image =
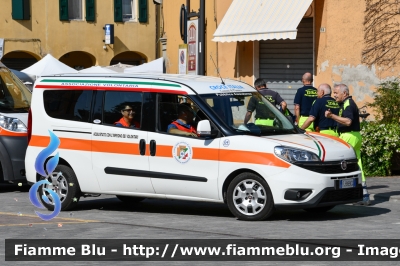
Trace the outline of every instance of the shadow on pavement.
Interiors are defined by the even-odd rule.
[[[287,211],[276,211],[274,215],[270,219],[276,221],[280,220],[295,221],[319,221],[340,220],[360,218],[367,217],[372,217],[382,215],[391,212],[391,210],[386,208],[376,207],[372,205],[368,206],[354,206],[349,204],[347,205],[338,205],[330,211],[323,213],[313,213],[307,212],[303,210]],[[373,200],[372,204],[376,203]]]
[[[10,184],[0,183],[0,193],[15,192],[28,192],[30,188],[30,186],[26,184],[22,184],[22,186],[18,186],[18,184]]]
[[[374,195],[375,201],[381,202],[385,202],[391,200],[389,199],[395,197],[400,200],[400,191],[389,191],[391,192],[387,192],[377,193]]]
[[[183,201],[177,200],[148,199],[141,202],[129,205],[120,201],[116,198],[109,198],[107,199],[87,199],[80,202],[74,211],[82,211],[96,209],[107,211],[134,212],[139,213],[163,213],[183,215],[209,216],[220,217],[229,217],[234,218],[226,204],[202,202]],[[291,221],[318,221],[339,220],[352,219],[364,217],[373,217],[391,212],[390,209],[372,206],[368,206],[338,205],[333,209],[325,213],[310,213],[303,210],[295,210],[287,211],[277,210],[268,220],[275,221],[284,220]]]
[[[377,185],[373,186],[368,186],[368,190],[371,190],[385,188],[389,188],[389,186],[385,185]]]
[[[145,199],[144,201],[130,205],[122,202],[116,198],[109,198],[107,199],[87,199],[79,203],[74,211],[82,211],[96,209],[108,211],[134,212],[141,213],[162,213],[186,215],[206,216],[225,217],[233,217],[228,208],[227,205],[217,203],[201,202],[173,200],[151,199]]]

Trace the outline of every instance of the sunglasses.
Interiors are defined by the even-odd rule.
[[[123,111],[130,112],[136,112],[132,109],[123,109]]]

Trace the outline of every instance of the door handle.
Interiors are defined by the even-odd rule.
[[[145,155],[146,149],[146,143],[145,139],[141,139],[139,143],[139,147],[140,155],[143,155],[141,156]]]
[[[156,142],[155,140],[151,140],[150,143],[150,154],[151,156],[155,156],[156,152]]]

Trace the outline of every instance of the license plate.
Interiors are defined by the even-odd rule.
[[[352,188],[356,186],[356,179],[343,179],[345,180],[340,180],[340,184],[339,188]]]

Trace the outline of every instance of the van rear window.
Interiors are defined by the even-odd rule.
[[[44,99],[44,107],[46,112],[50,117],[59,119],[75,121],[84,122],[89,122],[90,111],[91,107],[92,96],[93,92],[89,90],[46,90],[43,95]]]

